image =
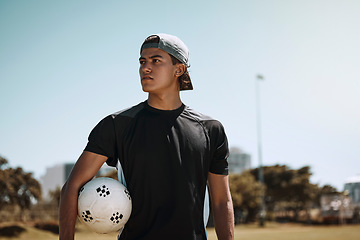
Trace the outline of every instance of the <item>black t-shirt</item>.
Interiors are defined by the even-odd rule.
[[[133,107],[106,117],[93,129],[89,136],[89,142],[84,150],[103,155],[108,157],[107,164],[111,166],[117,166],[117,160],[121,163],[128,189],[132,198],[133,209],[129,220],[124,229],[120,239],[174,239],[185,240],[206,239],[203,217],[203,206],[208,172],[224,175],[228,174],[228,143],[223,127],[220,122],[192,110],[184,105],[175,110],[166,111],[153,108],[145,101]]]

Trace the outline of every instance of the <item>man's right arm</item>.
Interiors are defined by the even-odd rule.
[[[214,219],[214,223],[217,236],[219,240],[234,240],[234,220],[233,205],[229,187],[228,175],[221,175],[209,173],[208,178],[209,187],[211,200]]]
[[[64,185],[61,191],[60,205],[59,222],[59,240],[74,240],[75,226],[77,215],[78,193],[81,187],[87,182],[93,178],[104,163],[108,157],[86,151],[84,151],[79,158],[74,167],[67,181]]]

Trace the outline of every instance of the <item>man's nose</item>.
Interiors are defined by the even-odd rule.
[[[151,67],[149,63],[147,62],[146,62],[141,66],[141,70],[145,73],[151,72]]]

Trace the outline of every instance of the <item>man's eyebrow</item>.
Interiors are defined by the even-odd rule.
[[[163,56],[159,55],[154,55],[148,58],[151,58],[149,59],[158,58],[165,58]],[[140,57],[139,60],[143,60],[147,58],[144,57]]]
[[[159,55],[154,55],[150,57],[151,59],[156,58],[163,58],[163,56]]]

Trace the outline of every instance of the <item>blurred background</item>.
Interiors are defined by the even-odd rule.
[[[195,91],[181,92],[182,100],[186,105],[221,121],[225,128],[231,149],[230,164],[233,198],[237,205],[238,222],[254,221],[260,217],[259,212],[266,203],[267,219],[297,219],[302,214],[302,221],[310,221],[310,209],[316,209],[323,222],[325,214],[321,212],[321,196],[329,193],[334,196],[324,206],[337,204],[336,217],[330,221],[345,221],[340,206],[351,200],[352,220],[356,215],[356,205],[360,200],[359,180],[360,168],[360,73],[359,69],[360,61],[360,2],[355,0],[298,0],[180,1],[90,1],[2,0],[0,4],[0,144],[2,193],[0,207],[13,205],[28,210],[41,201],[56,202],[59,187],[64,183],[72,166],[84,148],[91,129],[105,116],[144,101],[148,95],[142,92],[138,75],[139,46],[148,35],[163,32],[179,36],[190,49],[190,73]],[[251,182],[254,205],[245,205],[243,183]],[[112,169],[103,167],[101,175],[111,174]],[[24,176],[10,187],[13,176]],[[15,198],[29,197],[22,206]],[[289,191],[295,194],[293,199],[282,194]],[[30,219],[35,216],[29,214],[20,217]],[[56,210],[50,218],[56,219]]]

